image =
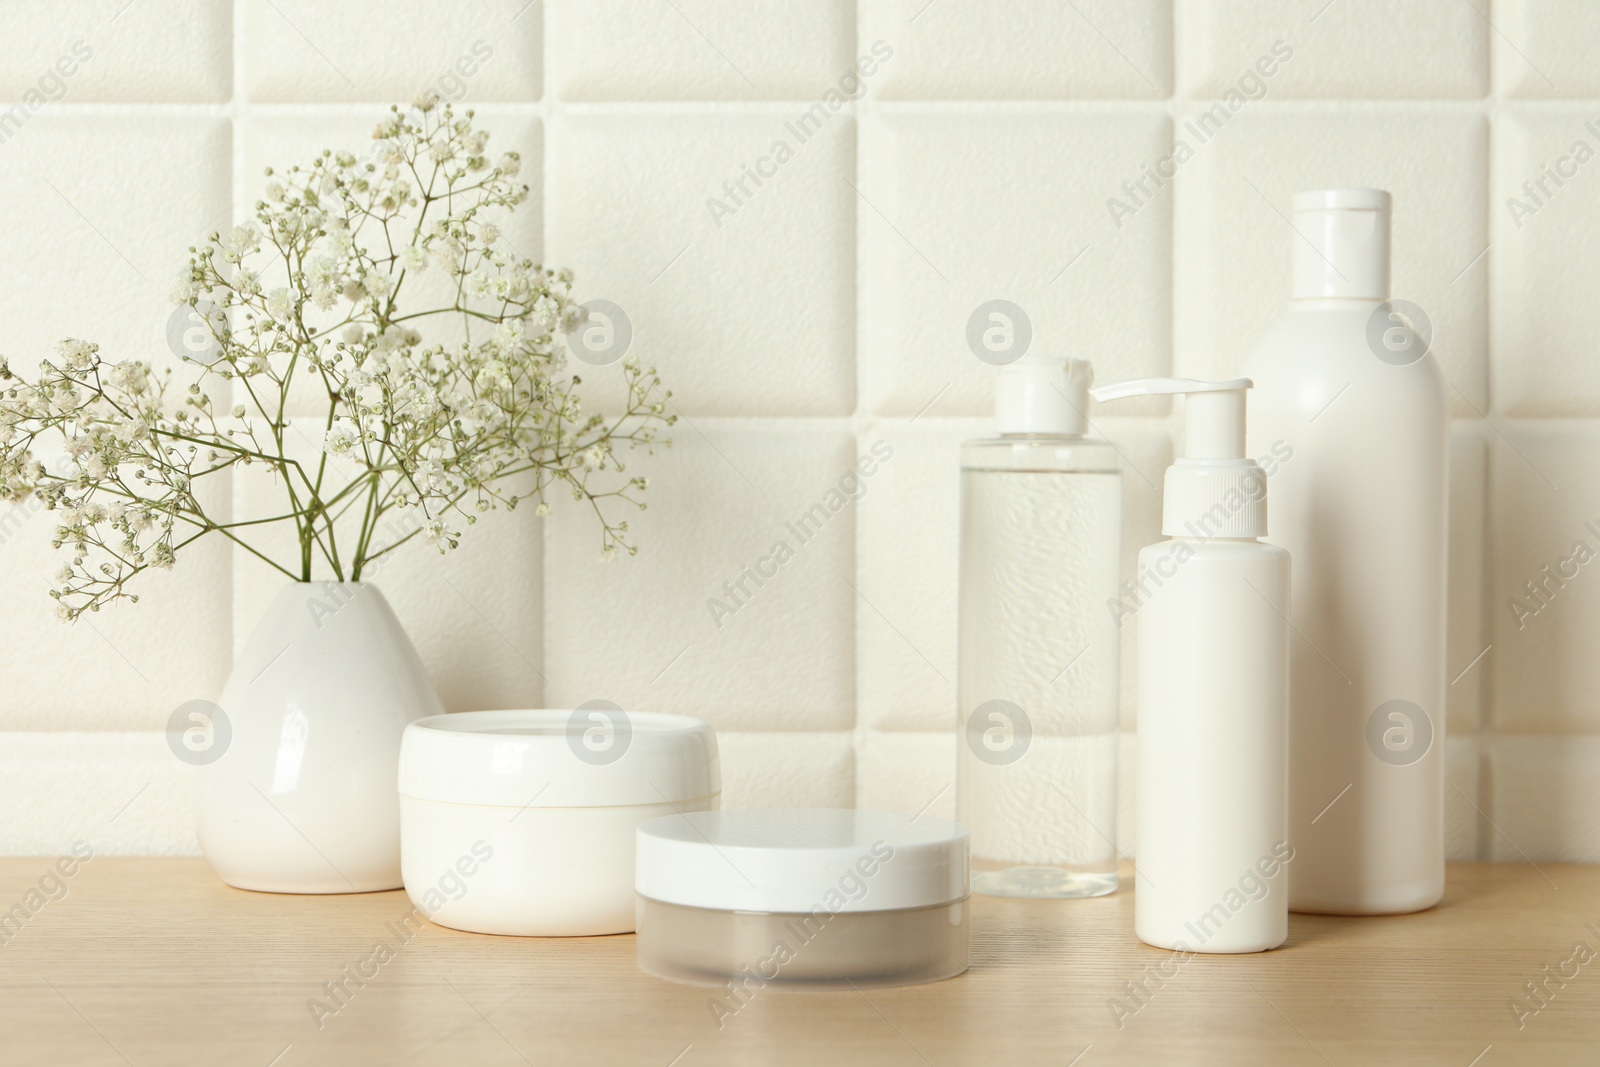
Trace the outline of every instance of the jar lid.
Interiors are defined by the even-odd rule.
[[[402,737],[398,783],[401,796],[448,803],[539,808],[620,806],[669,803],[714,795],[720,791],[720,765],[714,730],[703,720],[681,715],[624,711],[607,702],[595,701],[573,710],[517,710],[468,712],[425,717],[408,724]]]
[[[947,904],[968,896],[968,829],[960,824],[928,817],[852,809],[738,809],[695,812],[661,817],[641,824],[637,830],[636,888],[639,895],[662,902],[709,909],[789,913],[882,911]]]

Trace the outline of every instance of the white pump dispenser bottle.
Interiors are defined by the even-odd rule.
[[[1269,541],[1290,551],[1295,589],[1291,675],[1291,843],[1298,852],[1289,883],[1292,910],[1344,914],[1392,914],[1426,909],[1441,900],[1445,874],[1443,833],[1449,416],[1444,377],[1432,352],[1425,319],[1412,304],[1390,300],[1390,194],[1373,188],[1304,191],[1293,199],[1295,242],[1290,305],[1253,350],[1244,370],[1256,383],[1249,430],[1253,454],[1293,455],[1274,476]]]
[[[1288,793],[1287,786],[1289,553],[1259,540],[1267,531],[1266,473],[1245,455],[1246,379],[1218,382],[1152,378],[1094,390],[1099,401],[1151,394],[1186,394],[1186,450],[1166,472],[1163,533],[1169,537],[1140,552],[1135,607],[1139,626],[1136,935],[1147,944],[1182,951],[1237,954],[1274,949],[1287,938]]]

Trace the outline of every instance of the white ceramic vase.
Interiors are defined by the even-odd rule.
[[[223,880],[237,888],[284,893],[347,893],[397,889],[402,886],[397,781],[400,740],[409,721],[445,712],[418,655],[382,592],[368,582],[293,582],[280,591],[240,653],[219,702],[221,713],[213,727],[220,755],[201,767],[196,807],[197,833],[203,853]]]

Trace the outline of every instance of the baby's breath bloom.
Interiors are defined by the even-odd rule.
[[[143,418],[135,416],[127,418],[114,425],[113,434],[117,440],[124,443],[129,443],[143,440],[149,436],[149,427]]]
[[[202,291],[201,285],[191,268],[186,268],[178,275],[170,294],[170,298],[174,304],[180,304],[189,303],[197,298]]]
[[[585,414],[559,333],[582,324],[571,272],[528,260],[503,238],[509,216],[528,197],[515,151],[490,164],[489,135],[433,92],[377,122],[369,149],[321,153],[307,166],[270,169],[252,216],[194,246],[171,288],[174,302],[194,306],[211,336],[206,355],[181,364],[182,380],[139,359],[103,359],[96,344],[75,338],[62,341],[33,377],[20,377],[0,358],[0,500],[39,502],[53,512],[53,543],[68,559],[53,572],[57,613],[70,620],[120,598],[137,599],[125,586],[138,572],[174,566],[180,548],[203,536],[225,535],[256,549],[270,522],[294,526],[286,557],[260,556],[287,577],[309,580],[319,571],[354,580],[413,538],[450,552],[482,517],[532,497],[537,515],[548,515],[553,487],[599,514],[604,559],[626,550],[627,522],[613,520],[610,509],[643,507],[646,479],[622,475],[624,450],[654,447],[661,426],[672,424],[658,376],[631,357],[621,364],[627,400],[616,417]],[[233,494],[201,492],[203,479],[245,465],[264,465],[286,496],[261,516],[206,511]],[[319,434],[299,419],[304,405],[324,400],[317,414],[322,455],[308,461],[297,449]],[[435,267],[449,274],[449,287],[404,283],[405,276]],[[361,526],[354,538],[333,529],[334,516]],[[48,439],[50,467],[33,453]]]
[[[253,224],[246,223],[233,228],[223,251],[223,257],[227,262],[236,264],[242,262],[246,256],[258,250],[260,246],[260,235]]]
[[[269,315],[275,320],[282,323],[290,323],[294,309],[294,302],[290,290],[285,287],[277,287],[267,296],[266,309]]]
[[[340,419],[326,432],[323,448],[329,454],[341,456],[349,452],[361,439],[361,434],[357,426],[350,419]]]
[[[58,343],[55,350],[57,355],[69,370],[84,370],[94,364],[98,346],[78,339],[69,339]]]
[[[258,273],[247,269],[241,269],[236,272],[233,284],[234,289],[240,296],[249,297],[259,295],[261,291]]]

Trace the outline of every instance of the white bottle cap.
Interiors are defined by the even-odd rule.
[[[1168,394],[1186,394],[1186,453],[1165,472],[1163,534],[1170,537],[1213,538],[1250,538],[1266,536],[1266,475],[1259,465],[1245,457],[1246,391],[1254,385],[1248,378],[1217,382],[1170,378],[1129,381],[1093,390],[1093,396],[1101,402],[1133,396]]]
[[[882,911],[950,904],[968,897],[968,829],[963,825],[931,817],[852,809],[737,809],[664,816],[641,824],[637,830],[636,889],[641,896],[668,903],[708,909],[788,913]]]
[[[1390,242],[1392,198],[1388,192],[1377,189],[1352,188],[1304,191],[1296,195],[1293,202],[1293,225],[1298,235],[1294,238],[1292,296],[1298,299],[1335,298],[1386,300],[1390,294]]]
[[[1002,434],[1081,435],[1086,434],[1089,388],[1094,373],[1088,361],[1057,358],[1024,358],[1001,367],[996,384],[996,419],[998,432]]]

